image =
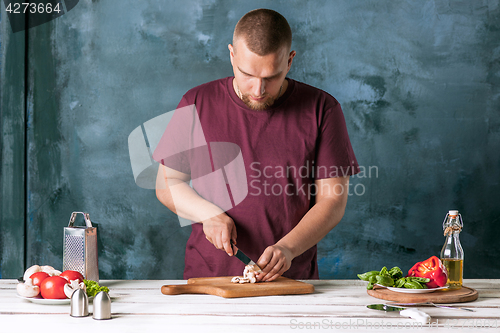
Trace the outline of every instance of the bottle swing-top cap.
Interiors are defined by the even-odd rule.
[[[443,223],[444,235],[445,236],[450,235],[455,232],[459,232],[462,230],[463,224],[461,217],[458,210],[449,210],[449,211]],[[451,219],[455,219],[457,223],[449,223]]]

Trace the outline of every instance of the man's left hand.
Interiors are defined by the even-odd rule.
[[[257,281],[267,282],[275,280],[277,278],[290,268],[293,257],[291,251],[284,247],[276,244],[271,246],[267,247],[257,262],[257,265],[262,269],[262,273],[257,274]]]

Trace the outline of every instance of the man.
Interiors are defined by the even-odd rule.
[[[233,44],[228,45],[234,76],[206,83],[187,92],[179,104],[179,108],[194,105],[206,142],[230,142],[240,147],[249,188],[248,196],[226,212],[208,199],[211,195],[209,189],[191,188],[188,184],[194,172],[202,174],[197,163],[184,156],[183,161],[189,160],[186,167],[159,158],[165,166],[159,166],[158,184],[169,183],[166,188],[157,188],[157,197],[165,205],[180,216],[195,221],[186,249],[184,278],[207,276],[222,276],[241,275],[244,265],[235,258],[231,241],[257,262],[262,271],[257,277],[257,281],[272,281],[281,275],[297,279],[318,279],[316,244],[333,228],[338,224],[343,216],[348,196],[349,175],[357,173],[359,169],[348,137],[344,118],[339,103],[327,93],[302,83],[286,78],[297,52],[291,51],[292,33],[286,19],[274,10],[258,9],[245,14],[237,24],[233,36]],[[175,140],[174,136],[168,136],[168,127],[162,141]],[[171,187],[176,186],[175,206]]]

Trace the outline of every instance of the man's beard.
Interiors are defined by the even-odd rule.
[[[276,99],[271,96],[267,96],[269,97],[263,102],[259,102],[251,101],[249,97],[249,95],[243,95],[242,93],[241,99],[245,104],[248,107],[253,110],[263,110],[267,109],[274,104],[274,103]]]

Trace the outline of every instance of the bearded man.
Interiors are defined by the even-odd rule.
[[[190,90],[182,97],[178,109],[193,105],[207,143],[222,142],[233,143],[241,149],[247,183],[251,186],[245,199],[226,211],[210,200],[210,190],[188,186],[199,165],[188,157],[184,157],[184,166],[163,160],[158,173],[158,182],[170,185],[156,190],[158,200],[178,215],[194,221],[186,247],[184,278],[241,275],[244,263],[232,257],[239,248],[257,263],[262,270],[256,281],[271,281],[282,275],[293,279],[318,279],[317,243],[340,222],[344,214],[348,196],[349,176],[360,171],[350,143],[341,106],[336,99],[324,91],[286,77],[297,53],[291,50],[292,34],[289,24],[281,14],[269,9],[258,9],[245,14],[236,25],[232,43],[228,47],[234,76],[206,83]],[[171,189],[172,185],[176,185],[175,205]],[[166,134],[161,140],[176,140]]]

